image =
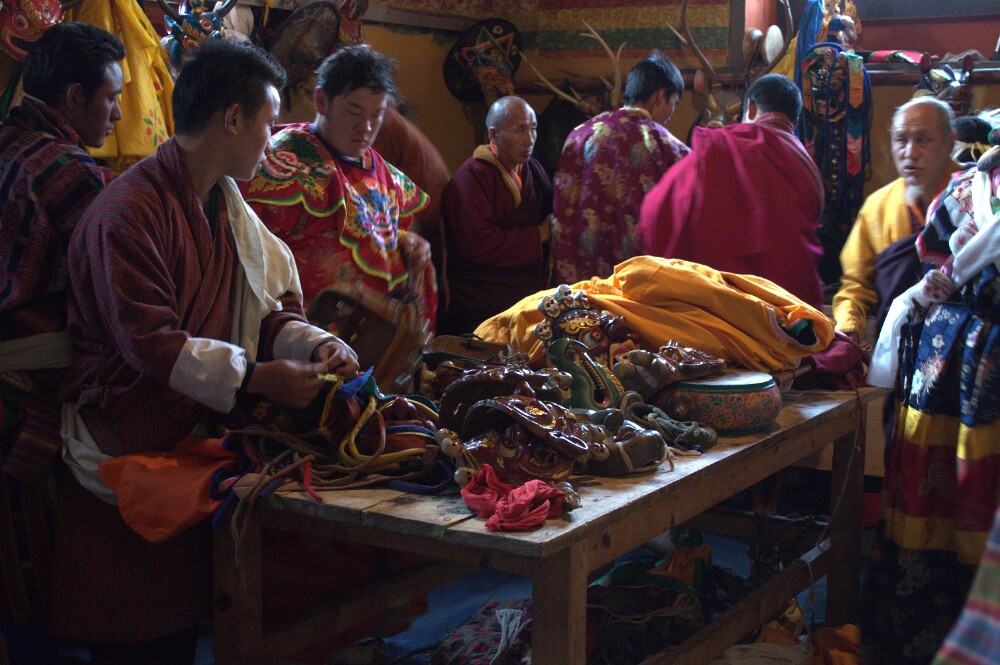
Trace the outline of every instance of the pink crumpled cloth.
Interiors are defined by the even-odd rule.
[[[479,517],[488,518],[485,527],[490,531],[525,531],[542,524],[545,519],[561,515],[566,494],[542,480],[534,479],[520,486],[505,483],[497,479],[494,469],[485,463],[467,485],[461,489],[461,495],[466,504],[475,511]]]

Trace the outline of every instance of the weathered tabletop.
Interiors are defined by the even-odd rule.
[[[701,456],[677,458],[673,472],[665,464],[655,471],[618,479],[576,476],[573,481],[583,501],[583,506],[528,533],[487,533],[484,519],[474,517],[458,495],[420,496],[387,489],[367,489],[321,492],[321,503],[298,491],[276,493],[257,512],[241,548],[241,572],[233,569],[233,543],[221,528],[216,543],[216,648],[217,662],[272,662],[333,629],[360,619],[360,613],[378,611],[377,598],[418,592],[475,567],[491,567],[533,577],[533,661],[542,665],[584,663],[587,574],[673,526],[678,525],[761,480],[834,442],[833,491],[843,497],[831,521],[831,535],[847,534],[850,538],[835,542],[838,565],[831,571],[828,614],[846,616],[855,597],[858,568],[856,551],[852,552],[860,528],[861,472],[859,415],[865,396],[852,393],[793,393],[784,395],[784,405],[774,428],[765,434],[721,439],[719,444]],[[316,613],[298,625],[266,630],[260,625],[259,526],[328,533],[347,540],[364,542],[445,560],[446,564],[422,570],[419,581],[390,580],[391,593],[362,594],[356,599]],[[683,662],[699,662],[695,656]]]

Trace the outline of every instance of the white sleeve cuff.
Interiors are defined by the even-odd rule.
[[[335,336],[317,327],[302,321],[293,320],[286,323],[277,334],[274,342],[273,357],[279,359],[311,361],[314,350],[323,342],[337,339]]]
[[[232,409],[235,403],[236,393],[241,384],[247,368],[247,359],[244,350],[238,346],[218,340],[192,337],[186,341],[172,369],[169,379],[170,388],[218,412],[227,413]]]

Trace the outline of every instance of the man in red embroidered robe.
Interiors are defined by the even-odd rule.
[[[246,199],[272,232],[289,245],[298,265],[307,306],[321,289],[332,284],[361,285],[377,296],[405,297],[413,295],[421,299],[424,318],[433,331],[437,305],[437,292],[429,242],[409,229],[414,215],[426,207],[429,198],[409,177],[384,160],[372,146],[395,88],[392,73],[394,60],[365,46],[347,46],[327,58],[318,68],[315,98],[317,114],[313,123],[289,124],[271,138],[271,151],[255,178],[242,188]]]
[[[716,129],[694,128],[691,154],[672,167],[644,198],[638,228],[644,254],[697,262],[721,271],[765,277],[817,308],[823,304],[822,283],[817,269],[823,252],[815,231],[823,205],[823,188],[819,171],[793,132],[801,107],[801,93],[789,80],[779,75],[767,75],[757,80],[750,88],[743,123]]]
[[[251,179],[263,158],[278,111],[284,72],[268,55],[252,46],[220,40],[206,40],[181,72],[172,95],[177,135],[110,184],[87,210],[71,240],[69,322],[74,357],[64,383],[63,433],[66,460],[73,474],[65,485],[56,543],[51,626],[56,635],[92,640],[92,663],[192,663],[197,638],[196,623],[210,615],[211,563],[210,525],[200,523],[160,544],[149,543],[126,526],[97,466],[110,458],[133,453],[167,451],[215,412],[230,412],[239,390],[293,407],[305,407],[320,390],[317,373],[330,371],[353,377],[358,369],[355,355],[342,341],[304,322],[293,256],[246,207],[232,178]]]
[[[449,288],[449,301],[443,332],[457,334],[470,333],[483,321],[546,286],[545,247],[550,235],[552,192],[550,181],[541,164],[531,156],[537,135],[535,111],[519,97],[503,97],[492,104],[486,118],[489,144],[480,146],[457,170],[444,192],[444,209],[448,250],[447,276]]]

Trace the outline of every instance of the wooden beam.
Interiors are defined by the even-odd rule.
[[[460,33],[477,21],[461,16],[432,14],[408,10],[396,9],[376,1],[371,1],[368,5],[367,11],[362,18],[362,22],[378,24],[425,28],[437,31]],[[285,10],[293,10],[305,4],[299,0],[274,0],[270,8]],[[251,6],[264,6],[265,2],[261,0],[240,0],[240,4]],[[179,4],[178,0],[167,0],[169,4]]]
[[[393,8],[377,2],[369,2],[368,8],[362,19],[362,23],[370,23],[428,28],[438,31],[461,33],[477,21],[461,16],[439,15],[431,14]]]
[[[731,0],[729,4],[729,27],[727,65],[742,75],[745,64],[743,56],[743,39],[746,28],[746,0]]]

